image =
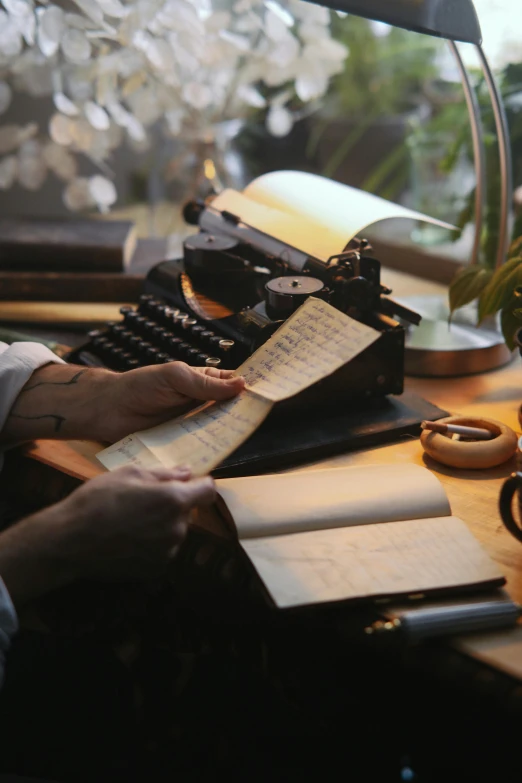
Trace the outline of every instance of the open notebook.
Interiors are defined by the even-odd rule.
[[[506,582],[497,567],[461,520],[453,516],[442,485],[428,469],[419,466],[401,464],[340,468],[218,480],[219,505],[228,535],[236,535],[276,605],[286,607],[342,600],[404,595],[475,586],[499,586]],[[208,528],[208,518],[199,518],[199,524]]]

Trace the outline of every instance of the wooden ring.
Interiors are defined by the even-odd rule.
[[[455,468],[481,469],[494,467],[505,462],[513,456],[517,449],[518,436],[510,427],[496,420],[456,416],[452,416],[436,421],[442,424],[455,424],[482,428],[487,429],[495,433],[495,437],[490,440],[476,441],[468,441],[454,440],[444,435],[427,430],[423,430],[420,437],[422,447],[429,456],[441,463]]]

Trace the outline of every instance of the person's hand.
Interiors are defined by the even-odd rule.
[[[132,466],[99,476],[83,485],[62,501],[22,521],[0,535],[0,573],[15,602],[19,604],[52,588],[78,578],[110,579],[154,577],[161,575],[176,553],[185,535],[191,512],[195,507],[211,504],[215,498],[215,488],[211,477],[192,479],[187,468],[145,470]]]
[[[244,380],[230,371],[207,368],[194,368],[182,362],[171,362],[166,364],[145,367],[121,374],[100,368],[86,368],[65,364],[48,364],[35,370],[15,400],[0,434],[0,441],[4,446],[39,438],[87,439],[114,442],[135,431],[146,429],[176,416],[201,401],[225,400],[238,394],[244,387]]]
[[[196,402],[212,400],[225,400],[233,397],[244,389],[244,379],[234,375],[233,371],[210,368],[194,368],[182,362],[171,362],[166,364],[140,368],[113,377],[100,401],[97,425],[103,440],[116,441],[132,432],[148,428],[174,417],[181,413]]]

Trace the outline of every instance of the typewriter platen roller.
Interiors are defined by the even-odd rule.
[[[283,409],[403,393],[405,323],[418,323],[421,317],[389,298],[390,290],[380,284],[380,262],[372,257],[370,245],[364,240],[353,240],[339,255],[323,261],[287,245],[241,222],[240,217],[213,209],[211,204],[193,202],[184,209],[186,222],[199,225],[199,232],[185,240],[183,258],[161,262],[148,273],[143,294],[136,307],[122,307],[122,320],[90,333],[88,342],[70,354],[69,361],[123,371],[146,365],[181,360],[192,365],[235,369],[276,331],[280,324],[311,295],[322,298],[349,315],[380,331],[380,338],[351,362],[290,401],[280,404]]]

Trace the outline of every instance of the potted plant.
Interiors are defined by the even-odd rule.
[[[499,268],[495,270],[495,260],[498,237],[500,178],[494,120],[491,109],[484,96],[483,84],[479,82],[478,91],[483,108],[483,120],[485,129],[487,192],[485,222],[481,245],[479,263],[464,267],[456,275],[450,286],[449,301],[451,313],[469,303],[476,302],[479,323],[488,317],[500,315],[500,323],[506,343],[511,349],[515,346],[515,333],[522,325],[522,199],[518,190],[514,193],[515,215],[512,232],[512,241],[506,262]],[[515,184],[522,182],[522,63],[506,65],[499,77],[500,85],[509,125]],[[469,134],[461,131],[443,164],[446,170],[450,171],[462,148],[470,145]],[[458,221],[459,227],[464,228],[473,218],[474,189],[469,194]]]

